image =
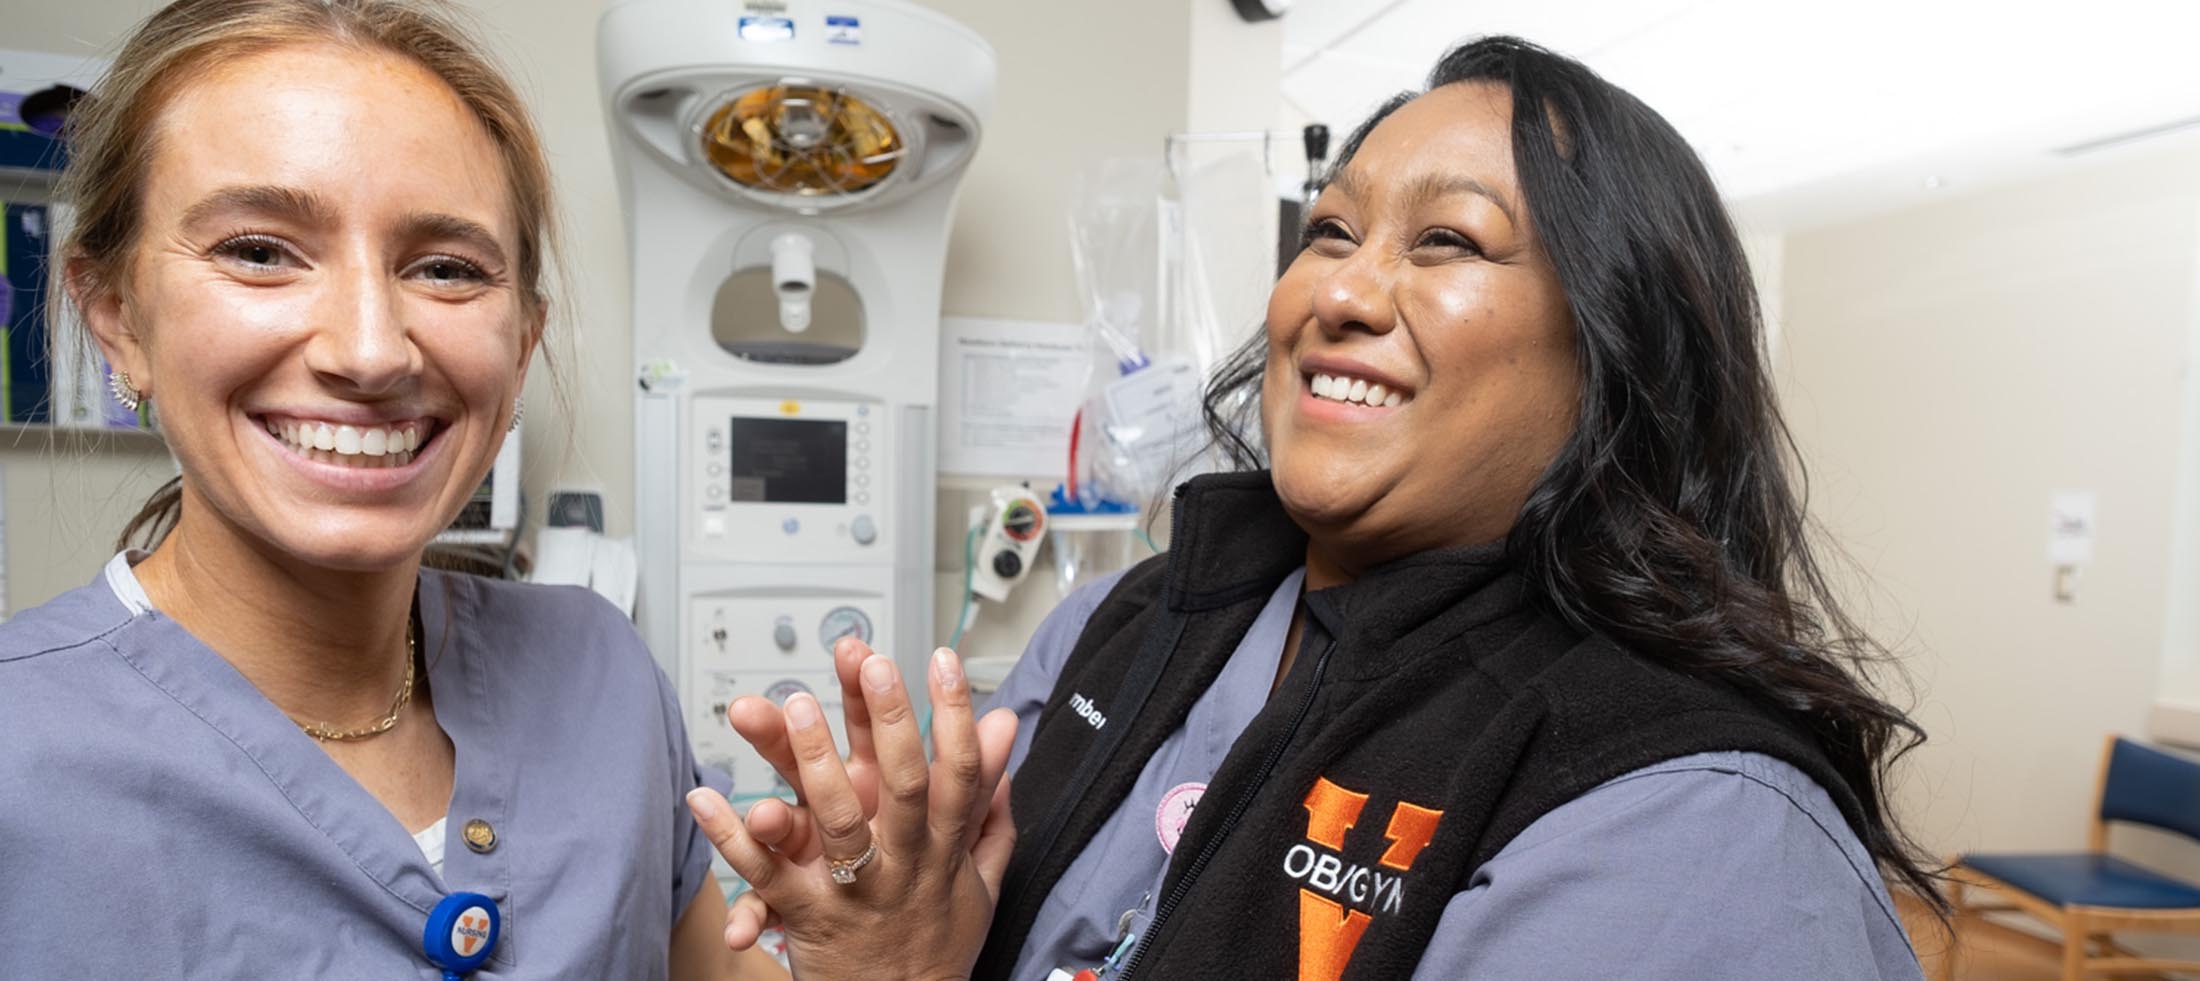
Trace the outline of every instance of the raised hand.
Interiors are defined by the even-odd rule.
[[[965,975],[981,946],[1014,839],[1002,773],[1015,732],[1014,714],[1000,710],[976,721],[958,658],[943,648],[931,661],[934,757],[928,764],[907,691],[891,660],[865,651],[842,676],[852,723],[861,704],[861,748],[851,728],[850,762],[865,756],[862,767],[842,763],[818,701],[805,694],[788,699],[774,728],[750,706],[736,722],[742,733],[802,791],[802,807],[773,800],[758,803],[744,825],[715,792],[699,791],[689,798],[702,829],[752,887],[729,912],[727,942],[745,948],[774,912],[786,930],[792,962],[807,976],[869,977],[886,970],[896,976],[957,977]],[[867,773],[871,792],[860,790],[854,775]]]
[[[833,649],[835,671],[842,693],[843,714],[849,752],[844,765],[848,779],[866,816],[876,813],[878,787],[876,758],[869,717],[859,676],[861,664],[875,653],[865,642],[850,636],[838,640]],[[754,695],[738,698],[727,710],[728,721],[796,792],[799,801],[806,801],[807,797],[788,737],[781,706]]]

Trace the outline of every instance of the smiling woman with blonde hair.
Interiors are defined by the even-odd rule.
[[[154,14],[127,42],[66,131],[72,155],[61,196],[76,212],[55,273],[112,369],[117,396],[150,404],[182,473],[131,526],[151,551],[121,551],[97,580],[0,626],[0,977],[436,977],[423,946],[431,912],[451,893],[479,893],[501,913],[502,935],[479,970],[491,976],[719,978],[741,971],[716,938],[723,908],[706,843],[679,802],[700,778],[666,683],[624,617],[588,592],[502,583],[421,569],[423,550],[477,488],[521,410],[520,387],[547,325],[553,213],[542,144],[516,92],[437,4],[391,0],[181,0]]]

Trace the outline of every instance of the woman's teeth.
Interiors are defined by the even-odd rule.
[[[307,458],[323,463],[362,468],[390,468],[406,466],[422,443],[419,423],[409,423],[392,427],[360,427],[311,422],[267,420],[267,431]]]
[[[1353,378],[1316,373],[1312,379],[1312,392],[1317,397],[1337,401],[1383,407],[1398,407],[1411,397],[1400,392],[1388,390],[1384,385]]]

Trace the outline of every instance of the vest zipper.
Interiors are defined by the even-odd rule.
[[[1168,891],[1114,981],[1129,981],[1147,949],[1151,945],[1174,910],[1249,807],[1253,799],[1279,762],[1310,709],[1336,642],[1333,636],[1325,645],[1315,664],[1308,686],[1289,725],[1269,744],[1253,780],[1235,796],[1222,822],[1207,839],[1182,876]]]

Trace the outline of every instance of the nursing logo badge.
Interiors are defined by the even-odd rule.
[[[1287,849],[1283,865],[1286,874],[1301,883],[1299,981],[1335,981],[1342,975],[1358,943],[1377,914],[1399,911],[1403,904],[1403,880],[1420,853],[1430,842],[1443,813],[1400,800],[1394,807],[1383,832],[1388,845],[1373,867],[1343,860],[1347,833],[1361,824],[1362,812],[1371,795],[1350,790],[1320,777],[1302,802],[1308,814],[1306,840]]]
[[[489,917],[484,909],[476,907],[463,912],[452,929],[451,938],[452,946],[463,956],[470,956],[485,945],[489,935]]]
[[[1206,783],[1189,782],[1178,785],[1165,793],[1156,811],[1155,828],[1161,846],[1167,854],[1172,855],[1194,810],[1207,788]]]
[[[494,901],[479,893],[459,892],[445,897],[431,911],[423,933],[423,953],[430,962],[443,970],[447,981],[456,981],[475,971],[490,955],[498,939],[501,918]]]

